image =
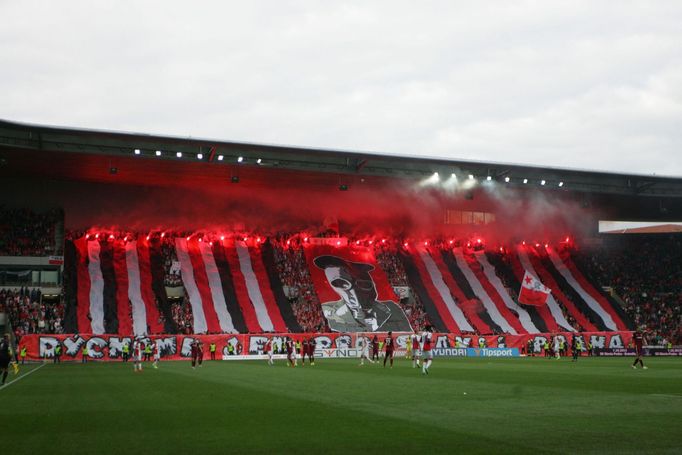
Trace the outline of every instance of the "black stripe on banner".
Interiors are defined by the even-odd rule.
[[[292,307],[284,293],[283,286],[278,273],[274,255],[273,247],[268,239],[262,246],[261,251],[263,261],[269,280],[270,286],[283,319],[290,332],[303,332],[302,328],[299,324],[293,312]]]
[[[559,271],[555,267],[550,258],[546,255],[539,255],[538,258],[548,273],[550,273],[562,291],[574,304],[581,313],[600,331],[610,331],[605,325],[601,317],[591,309],[574,288],[570,285]]]
[[[212,249],[214,258],[220,277],[227,309],[231,317],[234,326],[237,331],[241,333],[246,333],[248,332],[241,309],[238,302],[236,294],[229,264],[225,254],[224,247],[219,242],[215,242]]]
[[[103,287],[103,302],[104,324],[105,333],[112,334],[117,334],[119,325],[117,312],[116,285],[115,273],[113,263],[113,243],[104,240],[103,242],[100,242],[100,268],[102,273],[104,286]]]
[[[452,252],[448,250],[443,250],[441,253],[442,257],[452,276],[462,291],[468,299],[474,299],[480,302],[480,299],[476,295],[458,265]],[[481,302],[480,304],[480,310],[476,313],[479,317],[490,329],[494,333],[505,333],[505,331],[498,325],[494,322]]]
[[[164,329],[166,333],[179,333],[178,327],[173,318],[171,306],[169,302],[165,286],[165,267],[163,254],[161,250],[161,244],[158,239],[154,239],[149,246],[150,262],[150,266],[152,282],[152,289],[157,301],[159,308],[164,319]]]
[[[591,276],[585,273],[585,267],[574,258],[572,258],[575,266],[578,270],[585,278],[601,295],[605,297],[608,302],[620,319],[625,325],[629,330],[634,330],[634,325],[633,323],[620,304],[613,299],[608,293],[604,292],[601,286],[591,279]]]
[[[501,254],[486,252],[486,256],[491,264],[495,267],[495,271],[505,284],[509,287],[518,295],[520,290],[521,285],[514,274],[512,269],[503,259]],[[517,304],[527,311],[533,323],[538,329],[540,332],[547,333],[548,329],[543,318],[538,312],[537,307],[530,305],[522,305],[515,299]]]
[[[64,329],[65,333],[78,333],[77,302],[77,259],[76,248],[72,240],[66,240],[64,247],[64,273],[63,277],[65,306],[64,323]]]
[[[438,332],[446,332],[448,331],[435,305],[431,299],[427,291],[417,268],[412,257],[407,253],[401,250],[399,257],[402,263],[412,289],[416,292],[432,324]]]

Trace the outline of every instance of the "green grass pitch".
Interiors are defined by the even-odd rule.
[[[134,374],[130,363],[53,364],[24,366],[20,375],[7,378],[16,381],[0,390],[1,453],[15,454],[130,454],[177,453],[197,455],[213,453],[392,453],[428,454],[433,453],[562,453],[599,454],[682,453],[682,359],[645,358],[649,370],[632,370],[630,358],[582,358],[576,365],[568,359],[521,358],[513,359],[436,359],[428,376],[422,376],[405,359],[397,359],[393,370],[375,365],[358,366],[355,360],[319,360],[315,366],[288,368],[282,360],[269,368],[264,361],[204,362],[203,368],[191,369],[188,362],[163,362],[157,371],[146,364],[142,374]]]

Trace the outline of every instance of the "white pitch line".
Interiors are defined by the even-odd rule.
[[[0,390],[1,390],[20,380],[38,370],[44,366],[45,366],[45,363],[43,363],[36,368],[23,375],[21,375],[15,379],[1,386],[0,385]]]

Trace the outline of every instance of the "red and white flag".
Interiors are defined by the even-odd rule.
[[[543,285],[540,281],[527,271],[525,272],[518,299],[519,303],[536,306],[540,306],[545,305],[551,292],[551,289]]]

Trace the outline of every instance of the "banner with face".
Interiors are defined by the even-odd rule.
[[[334,249],[328,245],[306,247],[306,256],[309,262],[314,285],[321,301],[323,313],[331,329],[340,332],[360,332],[411,331],[411,327],[405,313],[397,302],[397,297],[385,274],[378,266],[371,250],[361,249],[352,252],[348,247]]]

